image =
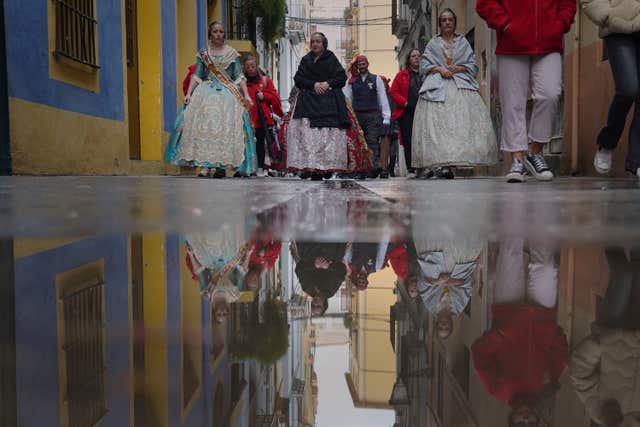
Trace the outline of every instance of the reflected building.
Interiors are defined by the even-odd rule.
[[[317,405],[317,379],[314,372],[315,334],[305,299],[300,297],[299,284],[292,277],[292,263],[284,249],[282,258],[263,277],[259,292],[244,292],[238,302],[233,304],[229,320],[222,324],[215,320],[209,300],[203,297],[186,262],[186,247],[177,235],[151,233],[142,235],[115,235],[106,237],[4,241],[2,254],[3,296],[15,291],[15,299],[3,299],[4,314],[15,313],[15,334],[5,335],[2,348],[2,424],[26,426],[124,426],[301,426],[314,425]],[[250,338],[252,331],[264,331],[273,315],[274,306],[285,331],[285,357],[273,356],[277,361],[262,361],[255,357],[236,357],[231,344]]]
[[[355,408],[364,408],[391,409],[389,399],[396,377],[396,368],[392,362],[394,358],[393,349],[389,340],[389,324],[390,320],[389,307],[395,303],[394,286],[396,277],[391,267],[387,267],[370,275],[368,287],[361,292],[351,288],[351,305],[349,313],[350,322],[349,335],[349,372],[345,373],[345,378]]]
[[[395,411],[396,417],[394,427],[403,427],[422,426],[426,425],[428,417],[428,385],[432,379],[432,368],[429,363],[428,343],[429,333],[429,316],[421,302],[407,293],[405,280],[399,279],[396,283],[396,293],[397,301],[390,307],[390,319],[389,338],[395,353],[396,367],[397,376],[388,401]]]

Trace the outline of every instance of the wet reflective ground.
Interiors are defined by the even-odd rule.
[[[0,178],[0,425],[5,426],[412,426],[640,426],[640,192],[634,180],[559,179],[550,184],[508,185],[499,180],[311,182],[289,179],[212,180],[188,178]]]

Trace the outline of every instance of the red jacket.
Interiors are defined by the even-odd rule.
[[[530,306],[502,306],[494,305],[492,309],[493,315],[493,327],[472,344],[472,354],[474,365],[480,379],[489,393],[497,399],[511,403],[515,397],[538,396],[548,384],[557,384],[566,366],[568,353],[568,346],[565,335],[556,322],[556,310]]]
[[[260,103],[268,126],[273,126],[274,122],[270,112],[272,111],[278,116],[283,117],[284,115],[279,95],[275,88],[271,79],[262,75],[258,82],[251,82],[247,81],[247,85],[249,93],[254,105],[250,112],[251,117],[254,128],[261,128],[262,124],[259,117],[258,110],[258,103],[256,93],[260,90],[264,95],[264,101]]]
[[[250,257],[250,265],[261,265],[261,271],[264,271],[272,269],[279,258],[281,251],[282,242],[273,240],[259,240],[255,239],[253,242],[254,249]]]
[[[563,53],[563,34],[569,31],[573,22],[576,11],[576,0],[476,0],[476,11],[487,23],[489,27],[497,31],[497,41],[496,54],[513,55],[542,55],[555,52]],[[508,24],[509,28],[505,31]]]
[[[391,266],[396,275],[401,279],[407,280],[409,275],[408,263],[407,250],[406,244],[402,243],[392,244],[387,254],[387,261]]]
[[[183,81],[183,90],[185,97],[187,94],[190,83],[191,78],[195,71],[196,65],[197,64],[192,64],[192,65],[188,67],[188,71],[186,76],[184,80]]]
[[[393,81],[390,90],[390,95],[395,105],[391,118],[396,120],[402,117],[408,99],[410,80],[409,72],[408,68],[406,68],[398,72]]]

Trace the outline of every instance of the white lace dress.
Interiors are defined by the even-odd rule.
[[[420,97],[416,109],[414,118],[412,142],[412,166],[420,168],[429,168],[441,166],[461,166],[492,165],[498,161],[496,139],[489,113],[479,93],[475,90],[459,89],[456,84],[454,79],[448,79],[447,84],[447,90],[445,102],[432,102]],[[445,58],[451,58],[453,46],[442,45]]]

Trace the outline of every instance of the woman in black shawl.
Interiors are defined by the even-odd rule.
[[[361,141],[361,131],[350,113],[342,90],[347,80],[346,72],[336,56],[331,51],[327,50],[328,40],[322,33],[314,33],[311,37],[311,51],[303,57],[294,79],[299,92],[294,105],[290,122],[286,124],[287,169],[294,171],[312,172],[316,179],[320,179],[322,174],[330,172],[350,172],[368,166],[367,146]]]
[[[347,269],[343,261],[347,247],[346,243],[334,242],[297,242],[292,245],[292,251],[296,260],[296,274],[304,291],[312,297],[311,310],[313,315],[323,315],[328,306],[328,301],[339,289],[346,277]]]

